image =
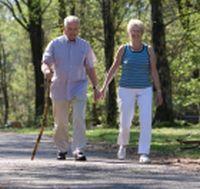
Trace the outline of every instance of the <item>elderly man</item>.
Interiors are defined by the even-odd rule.
[[[48,45],[43,55],[42,64],[41,68],[44,75],[47,80],[51,80],[50,95],[53,106],[54,128],[55,129],[54,138],[55,143],[58,149],[57,159],[62,160],[66,159],[66,155],[69,148],[68,123],[69,107],[72,106],[73,112],[73,132],[72,149],[75,160],[81,161],[85,161],[86,157],[84,154],[83,149],[86,143],[85,132],[86,125],[85,124],[85,115],[86,97],[88,80],[87,79],[87,75],[88,75],[93,87],[94,95],[94,100],[98,99],[100,94],[96,87],[97,85],[97,79],[94,67],[94,63],[96,59],[93,51],[88,42],[78,36],[80,22],[78,17],[74,16],[69,16],[64,19],[64,34],[51,41]]]

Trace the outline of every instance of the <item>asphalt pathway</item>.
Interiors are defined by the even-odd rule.
[[[32,188],[43,189],[106,189],[110,188],[117,189],[200,189],[200,163],[196,162],[188,166],[184,166],[184,163],[167,163],[167,161],[159,161],[153,160],[152,164],[148,165],[142,165],[138,163],[138,157],[128,156],[128,160],[122,161],[116,159],[116,148],[110,149],[109,151],[105,149],[103,144],[88,144],[87,149],[88,162],[76,162],[71,155],[64,161],[60,161],[56,160],[56,150],[51,138],[47,136],[43,136],[39,148],[38,152],[34,161],[30,161],[32,149],[35,143],[36,135],[27,135],[12,133],[4,133],[0,132],[0,189],[30,189]]]

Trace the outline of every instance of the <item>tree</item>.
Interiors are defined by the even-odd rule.
[[[173,90],[174,112],[179,119],[183,118],[190,121],[197,122],[199,118],[200,107],[199,90],[200,86],[199,79],[199,52],[198,54],[199,48],[199,21],[199,17],[200,17],[199,13],[200,9],[199,2],[197,1],[180,0],[176,0],[175,6],[177,10],[177,26],[179,23],[179,28],[175,30],[176,35],[181,39],[176,38],[175,45],[172,44],[173,51],[175,55],[172,63],[171,68],[173,79]],[[176,50],[177,44],[179,44],[179,51]]]
[[[0,92],[2,92],[3,101],[2,105],[4,106],[3,109],[4,109],[3,116],[3,123],[6,124],[8,119],[9,105],[8,95],[7,86],[7,65],[6,54],[5,50],[1,36],[0,34]]]
[[[114,50],[115,45],[114,36],[115,31],[114,24],[114,16],[112,13],[112,5],[113,1],[111,0],[102,0],[102,12],[104,27],[104,37],[105,41],[104,45],[105,59],[105,63],[106,71],[108,71],[111,66],[113,62]],[[117,112],[116,93],[115,87],[116,88],[115,84],[115,80],[111,80],[113,81],[110,83],[107,95],[106,100],[107,124],[112,126],[117,124],[116,122]]]
[[[166,49],[165,32],[165,28],[163,20],[163,16],[162,11],[163,13],[162,1],[152,0],[150,0],[151,5],[151,9],[152,29],[152,38],[153,44],[157,58],[158,71],[159,73],[162,89],[162,93],[164,100],[163,104],[159,107],[156,110],[154,121],[160,121],[158,122],[166,121],[173,122],[173,114],[172,101],[171,78],[169,65],[166,54]]]
[[[9,9],[11,12],[16,21],[28,32],[31,45],[32,62],[34,66],[35,84],[35,114],[36,118],[41,115],[42,115],[44,106],[44,80],[43,75],[40,68],[41,67],[41,63],[43,47],[44,33],[42,27],[42,16],[50,4],[52,0],[49,0],[48,4],[42,9],[41,4],[41,0],[37,0],[31,1],[33,0],[21,1],[16,0],[12,1],[6,0],[1,0],[0,3]],[[24,10],[23,9],[24,5],[28,10],[28,19],[27,17]]]
[[[123,0],[119,2],[120,1],[114,0],[102,0],[101,2],[104,31],[104,43],[105,63],[105,67],[107,72],[111,66],[113,62],[114,53],[115,47],[115,35],[119,28],[129,9],[133,3],[132,1],[125,1]],[[117,113],[116,92],[116,84],[114,79],[113,79],[109,86],[108,91],[106,98],[106,108],[107,116],[106,120],[107,124],[108,125],[112,127],[117,125]]]
[[[65,4],[66,4],[65,0],[58,0],[58,6],[59,4],[58,9],[59,21],[59,25],[61,29],[61,32],[63,32],[63,21],[66,16],[66,9]]]
[[[63,32],[63,23],[64,19],[67,15],[67,11],[66,4],[68,5],[70,15],[75,15],[76,3],[76,1],[72,0],[58,0],[58,11],[59,21],[59,25],[61,29],[61,32]],[[86,1],[81,2],[84,4],[85,2]]]

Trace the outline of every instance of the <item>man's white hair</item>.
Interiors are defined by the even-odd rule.
[[[143,34],[144,30],[144,25],[142,21],[138,19],[131,19],[128,24],[127,27],[127,31],[130,32],[133,26],[138,26]]]
[[[80,24],[80,20],[77,16],[71,15],[69,16],[67,16],[64,20],[64,27],[65,27],[69,24],[67,23],[75,22],[79,24]]]

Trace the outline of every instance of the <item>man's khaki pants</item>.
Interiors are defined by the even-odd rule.
[[[65,152],[69,150],[69,138],[68,129],[69,131],[68,124],[68,120],[70,108],[70,104],[72,107],[72,117],[73,121],[72,126],[73,124],[73,130],[72,151],[73,151],[77,149],[81,150],[86,144],[85,133],[86,126],[85,123],[85,113],[86,99],[80,99],[74,98],[74,99],[70,101],[64,100],[52,100],[53,106],[54,127],[54,140],[57,147],[60,152]]]

